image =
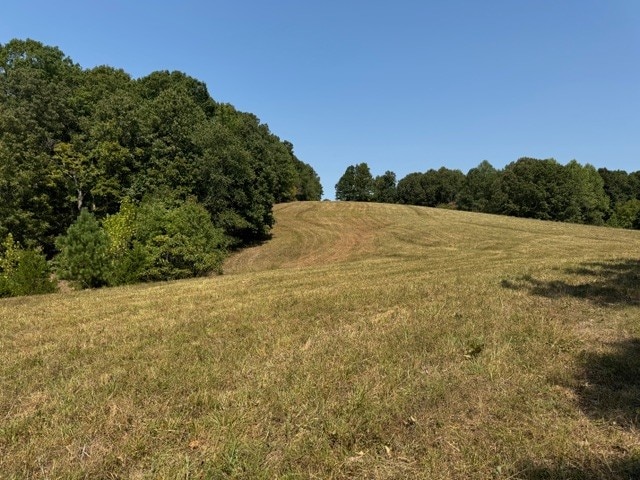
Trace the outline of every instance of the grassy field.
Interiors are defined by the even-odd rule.
[[[325,202],[278,205],[273,240],[230,257],[222,277],[0,300],[0,478],[93,478],[402,479],[593,479],[640,478],[640,232],[561,224],[408,206]]]

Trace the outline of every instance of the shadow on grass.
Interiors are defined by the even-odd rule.
[[[640,338],[631,338],[606,345],[605,351],[585,352],[580,360],[582,368],[577,380],[575,388],[582,410],[596,420],[602,420],[633,428],[640,428]],[[503,280],[502,284],[505,288],[518,289],[528,289],[533,294],[553,298],[568,296],[582,298],[602,306],[629,305],[633,306],[640,305],[640,261],[628,260],[624,262],[583,264],[578,268],[564,270],[565,274],[578,276],[582,279],[589,276],[591,281],[577,284],[572,284],[565,281],[541,281],[528,277],[522,277],[515,281]]]
[[[273,233],[268,233],[261,236],[254,238],[239,240],[233,243],[229,247],[229,251],[236,252],[247,248],[258,247],[263,245],[270,241],[273,237]]]
[[[502,280],[501,285],[505,288],[517,290],[529,290],[531,294],[552,298],[569,297],[582,298],[602,306],[627,305],[640,305],[640,260],[629,260],[614,262],[587,263],[578,267],[564,270],[564,274],[583,278],[588,276],[588,280],[575,283],[563,280],[542,281],[527,275],[511,280]]]
[[[640,458],[629,458],[580,467],[566,463],[561,462],[550,466],[537,464],[534,462],[520,466],[519,473],[512,478],[524,480],[554,480],[558,479],[567,480],[625,480],[640,479]]]
[[[586,353],[582,360],[582,371],[577,380],[575,388],[580,408],[595,421],[618,425],[630,431],[636,431],[640,426],[640,339],[636,338],[610,344],[607,353]],[[580,480],[605,479],[640,479],[640,453],[631,453],[623,447],[618,447],[620,452],[613,458],[605,456],[581,458],[579,454],[574,458],[568,458],[549,463],[532,460],[519,466],[517,475],[513,477],[525,480],[564,479]]]
[[[584,354],[582,373],[576,391],[582,410],[594,419],[614,423],[626,428],[640,428],[640,339],[634,338],[610,344],[609,351],[602,353],[588,352]]]
[[[594,421],[617,426],[636,433],[640,427],[640,338],[631,338],[603,345],[605,349],[583,353],[580,359],[581,368],[572,386],[576,393],[579,408]],[[528,276],[502,281],[503,288],[528,291],[532,294],[550,298],[572,297],[585,300],[602,307],[640,306],[640,261],[631,259],[617,262],[586,263],[574,268],[562,270],[560,280],[541,280]],[[515,478],[527,480],[558,479],[640,479],[640,456],[621,447],[615,456],[582,457],[578,454],[572,458],[562,459],[549,463],[533,459],[521,465]]]

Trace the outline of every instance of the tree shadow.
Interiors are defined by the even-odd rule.
[[[553,465],[531,462],[520,465],[517,473],[510,478],[526,480],[627,480],[640,479],[640,458],[636,457],[596,463],[581,467],[573,465],[567,461],[561,461]]]
[[[585,299],[601,306],[629,305],[636,306],[640,305],[640,261],[631,259],[623,261],[609,262],[585,263],[576,268],[564,269],[563,274],[582,278],[587,277],[587,281],[571,282],[564,280],[557,280],[545,281],[536,279],[529,275],[525,275],[512,280],[508,279],[502,280],[501,285],[505,288],[516,290],[529,290],[530,294],[551,298],[572,297]]]
[[[582,369],[573,385],[580,409],[595,421],[615,425],[632,432],[639,432],[640,424],[640,338],[635,338],[609,344],[607,351],[600,353],[586,352],[581,359]],[[627,447],[614,445],[618,452],[612,459],[611,454],[585,457],[576,452],[576,458],[564,458],[551,463],[533,460],[520,465],[514,478],[529,480],[563,479],[572,480],[615,480],[640,479],[640,454],[627,451]]]
[[[632,338],[610,344],[608,350],[604,352],[587,352],[583,354],[582,373],[575,388],[581,409],[592,418],[616,424],[626,428],[636,429],[640,428],[640,338]]]
[[[615,426],[631,432],[640,432],[640,338],[635,337],[603,344],[598,350],[583,352],[579,358],[580,370],[569,386],[575,391],[579,408],[595,422]],[[532,294],[550,298],[571,297],[591,302],[597,306],[609,308],[631,306],[640,306],[640,261],[630,259],[614,262],[585,263],[575,268],[563,269],[556,280],[541,280],[528,276],[502,281],[503,288],[528,291]],[[579,451],[573,456],[552,461],[533,459],[520,465],[513,478],[528,480],[557,479],[640,479],[640,456],[636,450],[631,452],[620,445],[618,452],[602,456],[581,455]]]
[[[582,368],[573,387],[576,392],[581,410],[595,421],[614,424],[630,431],[637,431],[640,427],[640,338],[635,338],[609,344],[605,353],[585,353],[582,359]],[[566,458],[549,463],[541,461],[532,460],[519,465],[518,472],[513,478],[528,480],[563,479],[579,480],[612,479],[640,479],[640,456],[637,452],[628,457],[629,453],[624,447],[618,446],[619,452],[616,458],[596,456],[581,457],[578,452],[575,458]]]

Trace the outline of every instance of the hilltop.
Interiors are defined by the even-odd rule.
[[[431,478],[629,478],[640,473],[640,435],[638,427],[640,384],[640,232],[400,205],[338,202],[304,202],[276,205],[272,240],[233,255],[224,266],[224,276],[87,291],[0,300],[0,470],[10,478]]]

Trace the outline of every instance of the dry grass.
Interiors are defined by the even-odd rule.
[[[405,206],[339,203],[300,203],[277,206],[274,240],[229,258],[223,277],[0,301],[0,478],[396,478],[453,479],[636,478],[640,472],[640,233]]]

